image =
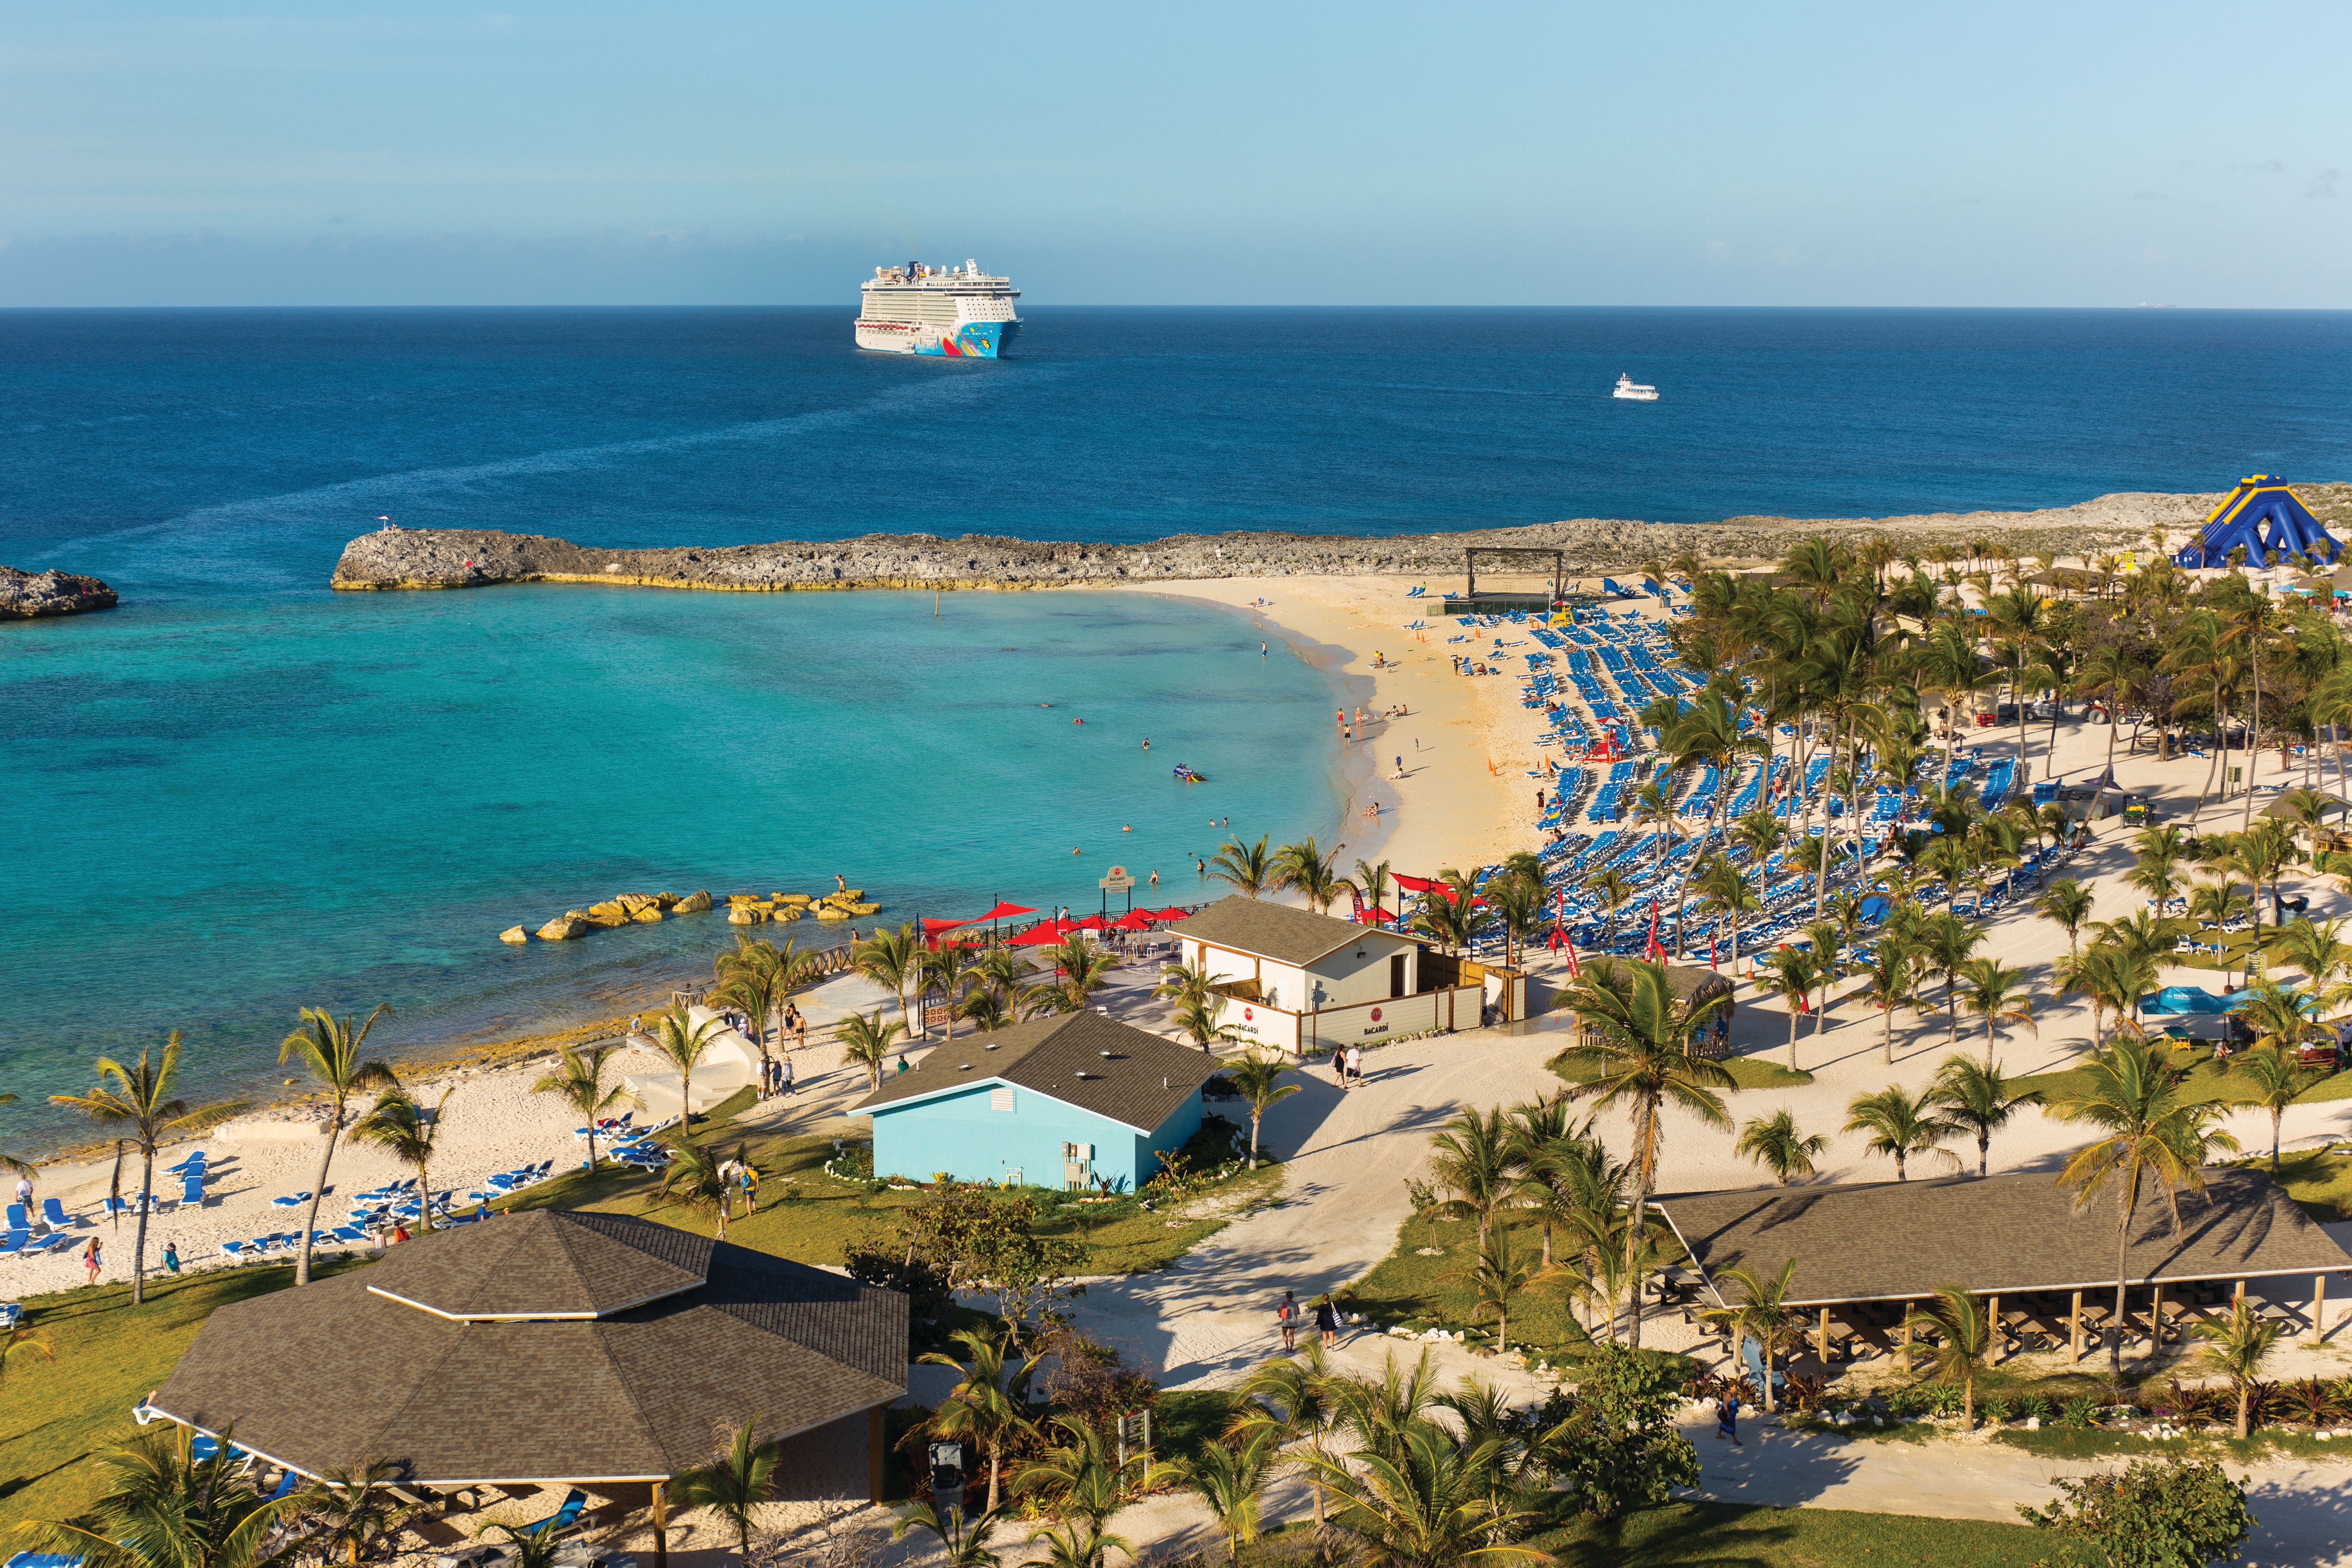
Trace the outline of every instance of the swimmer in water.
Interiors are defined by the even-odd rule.
[[[1073,721],[1074,725],[1082,725],[1086,721],[1081,718],[1074,718]]]
[[[1131,825],[1123,825],[1122,828],[1122,832],[1131,833],[1132,829]]]
[[[1074,858],[1081,856],[1083,852],[1081,848],[1074,847],[1072,853]]]
[[[1148,751],[1150,749],[1150,742],[1148,737],[1145,737],[1141,743],[1141,749]]]

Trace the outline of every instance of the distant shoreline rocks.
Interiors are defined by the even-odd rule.
[[[30,619],[78,615],[117,606],[118,595],[109,585],[96,577],[51,570],[36,574],[0,565],[0,620]]]
[[[2020,552],[2078,556],[2089,549],[2145,547],[2150,528],[2180,529],[2197,524],[2221,496],[2125,492],[2060,509],[1856,520],[1801,520],[1755,516],[1693,525],[1587,519],[1508,529],[1377,538],[1259,531],[1180,535],[1135,545],[1031,541],[990,536],[871,535],[847,540],[639,550],[583,546],[559,538],[476,530],[386,530],[362,535],[346,545],[330,585],[343,591],[443,589],[547,581],[743,592],[873,589],[1006,589],[1296,575],[1440,575],[1460,572],[1465,545],[1561,549],[1573,577],[1626,571],[1691,550],[1715,562],[1768,562],[1780,558],[1792,540],[1817,533],[1851,538],[1880,532],[1920,547],[1997,532]],[[2306,492],[2344,490],[2315,484]]]

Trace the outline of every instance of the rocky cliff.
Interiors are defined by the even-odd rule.
[[[0,565],[0,619],[26,619],[75,615],[114,606],[118,601],[116,593],[99,578],[54,571],[30,574]]]
[[[1572,575],[1622,573],[1695,549],[1706,559],[1727,563],[1777,560],[1793,539],[1819,531],[1848,538],[1879,531],[1923,548],[1939,541],[2000,534],[2021,552],[2078,555],[2088,550],[2143,545],[2151,526],[2177,529],[2196,523],[2220,497],[2120,492],[2067,508],[2030,512],[1948,514],[1856,521],[1744,517],[1693,525],[1586,519],[1485,531],[1368,538],[1255,531],[1179,536],[1132,545],[1027,541],[987,536],[872,535],[840,541],[647,550],[591,548],[551,537],[465,530],[378,531],[352,540],[338,563],[331,586],[344,590],[455,588],[519,582],[576,582],[738,591],[875,588],[1012,588],[1254,576],[1457,574],[1465,544],[1563,549]]]

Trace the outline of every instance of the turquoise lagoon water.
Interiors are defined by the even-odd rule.
[[[16,1147],[40,1142],[63,1126],[35,1098],[82,1083],[90,1058],[186,1032],[194,1095],[220,1095],[275,1079],[273,1048],[301,1005],[395,1007],[375,1038],[397,1045],[583,1017],[707,965],[731,933],[720,913],[513,948],[495,934],[623,890],[829,889],[835,870],[885,902],[885,919],[976,913],[993,899],[1095,909],[1109,865],[1161,873],[1160,903],[1203,897],[1192,857],[1214,850],[1212,812],[1250,836],[1332,832],[1342,789],[1327,728],[1335,683],[1227,611],[1123,594],[946,595],[883,594],[746,595],[537,585],[441,594],[192,597],[71,621],[10,626],[0,669],[0,773],[20,870],[0,931],[0,1037]],[[774,934],[838,942],[841,931],[804,921]],[[1196,787],[1172,778],[1180,761],[1211,775]]]

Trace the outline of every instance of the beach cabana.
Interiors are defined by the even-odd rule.
[[[1664,1291],[1692,1309],[1723,1304],[1717,1283],[1726,1268],[1745,1265],[1769,1279],[1790,1258],[1796,1266],[1788,1297],[1820,1358],[1908,1350],[1906,1312],[1946,1283],[1988,1297],[2004,1342],[2032,1338],[2067,1345],[2078,1358],[2113,1314],[2118,1213],[2111,1198],[2077,1209],[2073,1194],[2044,1173],[1662,1195],[1654,1201],[1692,1258],[1692,1269]],[[2226,1312],[2233,1297],[2252,1290],[2280,1316],[2290,1302],[2306,1302],[2309,1331],[2320,1331],[2327,1276],[2352,1268],[2352,1258],[2264,1174],[2247,1169],[2210,1169],[2204,1195],[2182,1194],[2178,1235],[2161,1196],[2144,1197],[2128,1237],[2126,1335],[2179,1341],[2189,1323]]]
[[[1160,1153],[1179,1150],[1203,1124],[1202,1086],[1218,1066],[1213,1056],[1096,1014],[1076,1013],[1039,1018],[954,1040],[928,1053],[915,1070],[893,1076],[849,1112],[873,1118],[875,1174],[928,1181],[941,1173],[959,1180],[1084,1190],[1108,1184],[1112,1191],[1135,1192],[1160,1171]]]
[[[882,1500],[885,1407],[906,1392],[908,1300],[815,1268],[637,1218],[606,1214],[540,1211],[415,1238],[370,1267],[216,1309],[138,1417],[169,1419],[215,1437],[234,1426],[236,1445],[308,1478],[373,1458],[392,1461],[404,1490],[579,1486],[632,1500],[651,1488],[658,1564],[667,1560],[662,1481],[710,1462],[720,1434],[758,1415],[761,1436],[783,1439],[780,1496],[792,1500]]]
[[[2231,549],[2243,547],[2248,565],[2265,566],[2273,552],[2283,557],[2305,553],[2328,563],[2335,563],[2343,550],[2285,481],[2273,476],[2255,475],[2243,479],[2205,519],[2199,539],[2175,555],[2175,563],[2185,568],[2224,567]]]

